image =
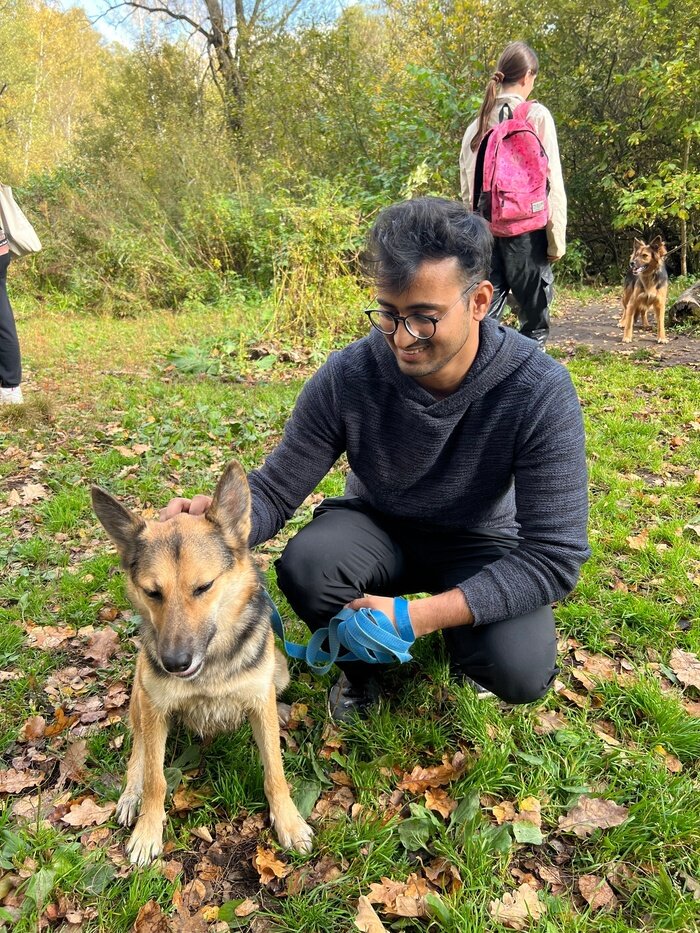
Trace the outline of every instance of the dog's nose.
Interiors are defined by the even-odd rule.
[[[161,654],[161,662],[165,670],[171,673],[181,673],[188,670],[192,663],[193,657],[192,652],[186,649],[173,649],[172,651]]]

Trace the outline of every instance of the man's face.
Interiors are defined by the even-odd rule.
[[[449,393],[458,387],[473,362],[478,348],[478,323],[487,313],[493,288],[487,281],[481,282],[464,295],[471,284],[465,281],[457,259],[451,257],[443,260],[426,261],[421,264],[411,286],[401,294],[386,288],[380,289],[377,296],[378,307],[392,315],[424,314],[439,321],[434,336],[427,340],[416,339],[401,322],[396,333],[385,337],[402,372],[415,379],[429,391]]]

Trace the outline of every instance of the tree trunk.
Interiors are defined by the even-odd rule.
[[[669,321],[676,323],[681,323],[690,321],[700,323],[700,280],[680,294],[674,303],[669,309]]]

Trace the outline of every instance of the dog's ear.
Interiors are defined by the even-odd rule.
[[[250,529],[250,520],[251,498],[246,474],[240,464],[236,461],[232,461],[226,468],[218,482],[211,504],[205,513],[207,518],[216,524],[225,532],[243,541],[247,545]]]
[[[637,249],[644,248],[645,244],[641,239],[635,238],[633,243],[634,249]]]
[[[666,252],[664,242],[661,236],[657,235],[651,242],[649,245],[652,250],[657,253]]]
[[[93,508],[100,522],[122,557],[126,556],[132,547],[135,539],[145,526],[145,522],[127,509],[112,495],[100,487],[91,486],[91,495]]]

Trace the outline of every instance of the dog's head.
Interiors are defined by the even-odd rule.
[[[91,490],[94,511],[117,549],[127,576],[129,595],[144,620],[144,646],[151,660],[169,674],[182,678],[193,678],[202,670],[208,646],[217,633],[217,619],[226,609],[226,618],[235,618],[251,596],[258,581],[248,548],[250,529],[250,495],[246,476],[241,466],[235,461],[228,465],[217,485],[211,505],[204,516],[179,515],[165,522],[145,521],[127,509],[113,495],[94,485]]]
[[[639,275],[646,271],[654,271],[662,263],[667,251],[664,242],[660,236],[656,236],[649,244],[644,243],[642,240],[635,238],[632,252],[629,263],[630,269],[633,275]]]

